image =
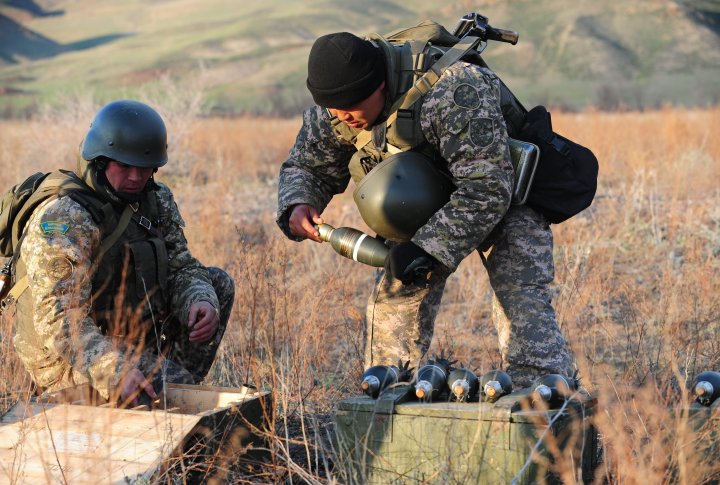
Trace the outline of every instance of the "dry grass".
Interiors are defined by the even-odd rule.
[[[556,228],[556,310],[563,329],[577,358],[584,384],[595,391],[600,403],[597,424],[603,437],[606,464],[598,470],[598,479],[616,483],[697,483],[720,472],[717,460],[706,462],[696,448],[703,445],[678,404],[686,404],[685,382],[701,370],[719,370],[720,290],[720,140],[712,134],[720,122],[720,109],[682,110],[666,108],[655,112],[555,114],[556,130],[593,148],[601,163],[601,175],[597,198],[591,209]],[[206,264],[225,267],[236,280],[236,300],[230,327],[209,378],[213,385],[235,385],[246,382],[273,389],[277,405],[277,428],[272,444],[274,465],[262,481],[348,481],[348,477],[332,468],[332,454],[327,448],[332,411],[338,400],[356,393],[361,368],[362,314],[372,283],[372,270],[342,258],[325,245],[287,242],[274,224],[277,172],[299,127],[299,119],[197,119],[190,103],[164,110],[172,134],[171,161],[159,177],[171,185],[187,223],[187,234],[192,252]],[[78,143],[96,107],[78,101],[68,112],[50,113],[32,121],[0,123],[0,188],[7,188],[34,171],[74,167]],[[479,258],[470,256],[449,281],[431,353],[441,348],[453,350],[455,357],[484,371],[500,363],[490,316],[490,292]],[[28,385],[11,345],[13,318],[2,316],[0,390],[4,395],[24,389]],[[324,215],[329,224],[364,228],[347,194],[336,198]]]

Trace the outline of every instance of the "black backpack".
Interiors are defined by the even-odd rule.
[[[596,193],[599,166],[597,159],[591,150],[552,131],[551,116],[544,106],[537,106],[528,112],[518,138],[536,145],[540,148],[540,155],[526,204],[534,208],[546,216],[551,223],[560,223],[589,207]]]

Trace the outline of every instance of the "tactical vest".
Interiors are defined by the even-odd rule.
[[[392,125],[386,128],[384,123],[373,126],[373,140],[355,153],[349,164],[349,170],[352,178],[356,184],[374,167],[390,156],[401,151],[418,150],[433,160],[438,160],[438,155],[427,145],[419,125],[422,102],[416,102],[410,111],[401,113]],[[417,80],[418,72],[424,72],[431,63],[443,54],[438,50],[435,55],[414,53],[412,43],[405,43],[401,45],[392,44],[378,35],[371,38],[382,50],[386,65],[386,109]],[[351,128],[336,117],[332,116],[330,122],[337,136],[346,143],[355,144],[357,137],[363,130]],[[422,63],[421,69],[416,69],[416,62]]]
[[[168,255],[162,232],[163,217],[154,189],[144,193],[129,223],[117,239],[104,253],[93,268],[92,285],[92,311],[91,316],[104,334],[114,336],[125,336],[140,335],[154,338],[155,332],[151,331],[153,323],[158,324],[168,315],[167,279]],[[74,191],[68,196],[87,210],[98,225],[103,236],[110,234],[120,223],[121,209],[84,191]],[[32,287],[28,288],[16,301],[17,321],[17,331],[25,341],[38,341],[33,320]],[[19,281],[27,273],[24,258],[18,258],[14,280]],[[146,344],[153,343],[151,338]]]

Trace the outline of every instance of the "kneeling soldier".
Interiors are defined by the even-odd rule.
[[[208,373],[227,325],[234,298],[234,282],[219,268],[207,268],[191,255],[183,231],[184,224],[169,187],[152,179],[155,172],[167,163],[167,137],[165,123],[154,109],[138,101],[122,100],[109,103],[97,113],[81,145],[77,173],[61,172],[81,188],[43,201],[28,219],[16,263],[15,284],[27,285],[17,299],[17,330],[13,344],[40,391],[52,391],[87,383],[105,398],[133,403],[143,390],[153,399],[156,395],[152,382],[199,383]]]

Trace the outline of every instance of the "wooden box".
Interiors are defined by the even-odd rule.
[[[0,483],[42,483],[97,484],[151,483],[163,474],[179,473],[182,477],[194,472],[195,482],[225,469],[240,456],[248,463],[263,459],[265,449],[263,436],[272,415],[272,400],[269,392],[259,392],[249,388],[229,388],[167,384],[165,391],[165,409],[150,410],[144,406],[132,409],[120,409],[106,404],[93,406],[81,388],[58,393],[43,401],[18,403],[0,418]],[[85,395],[85,399],[68,404],[67,398]]]

